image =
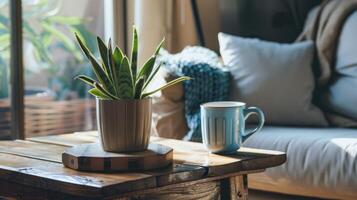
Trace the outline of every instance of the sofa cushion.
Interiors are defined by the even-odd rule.
[[[283,44],[264,41],[257,39],[243,38],[222,33],[218,34],[220,49],[224,64],[230,69],[232,75],[231,94],[231,100],[236,101],[242,101],[246,103],[250,106],[256,106],[261,108],[265,113],[267,123],[277,125],[295,125],[328,126],[327,122],[321,110],[312,104],[312,94],[315,87],[313,73],[311,68],[314,47],[311,41],[293,44]]]
[[[182,82],[169,87],[164,89],[159,93],[154,94],[153,97],[152,111],[153,113],[153,126],[152,135],[166,138],[183,139],[189,130],[186,123],[185,113],[184,96],[183,84]],[[163,85],[173,80],[178,77],[170,75],[165,69],[161,68],[158,73],[157,78],[155,78],[154,82],[154,86]],[[157,87],[153,87],[152,90]]]
[[[275,180],[286,179],[300,187],[318,187],[327,188],[331,190],[338,190],[352,193],[357,187],[357,129],[329,128],[303,128],[281,127],[266,127],[261,130],[263,131],[253,134],[242,146],[283,151],[287,152],[287,159],[286,163],[278,167],[267,169],[265,174]]]

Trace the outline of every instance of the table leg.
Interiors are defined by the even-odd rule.
[[[240,200],[247,200],[248,198],[248,183],[247,174],[243,174],[245,175],[240,175],[232,177],[230,177],[221,181],[221,199]]]

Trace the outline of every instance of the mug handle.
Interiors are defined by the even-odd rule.
[[[244,120],[246,121],[252,114],[256,114],[258,117],[258,122],[259,120],[258,126],[254,129],[247,132],[244,132],[244,134],[242,134],[242,142],[243,142],[252,135],[252,134],[257,132],[261,130],[264,124],[265,120],[264,114],[262,110],[256,107],[248,107],[243,110]]]

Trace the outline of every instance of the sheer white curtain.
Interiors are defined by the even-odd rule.
[[[135,24],[139,32],[139,64],[142,64],[152,53],[158,43],[165,37],[165,48],[173,52],[178,52],[188,45],[193,45],[197,44],[197,38],[193,18],[192,9],[190,4],[190,0],[125,0],[105,0],[105,17],[107,39],[110,37],[123,48],[123,44],[127,43],[127,50],[130,51],[131,45],[132,25]],[[209,25],[210,29],[216,27],[218,18],[216,11],[218,10],[218,0],[206,0],[199,5],[203,14],[202,18],[209,18],[207,21],[213,22]],[[126,18],[127,30],[124,30],[124,17],[123,12],[125,8],[126,14]],[[123,33],[126,33],[127,37],[126,41],[124,41]],[[217,44],[216,34],[212,37]]]
[[[172,8],[172,0],[136,0],[130,2],[135,5],[128,5],[132,7],[133,14],[132,19],[132,23],[128,23],[128,25],[135,24],[138,30],[139,40],[139,64],[141,65],[145,60],[151,56],[156,47],[164,36],[166,38],[165,47],[170,49],[171,34],[172,16],[171,12]]]
[[[111,38],[113,42],[117,45],[122,49],[125,49],[124,32],[124,20],[125,19],[124,14],[124,5],[125,5],[123,0],[105,0],[104,3],[104,25],[105,39],[107,42],[109,38]]]
[[[166,38],[165,47],[170,49],[172,18],[173,0],[126,0],[126,4],[123,0],[105,0],[105,27],[106,39],[112,38],[114,42],[122,48],[124,48],[123,44],[126,43],[128,52],[130,52],[131,46],[132,26],[134,25],[138,28],[139,42],[139,64],[141,65],[145,60],[151,56],[154,50],[164,36]],[[127,30],[124,30],[124,23],[123,19],[126,19]],[[127,36],[127,41],[124,41],[125,32]],[[126,18],[123,14],[124,8],[126,12]]]

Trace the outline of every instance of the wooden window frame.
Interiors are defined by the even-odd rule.
[[[11,41],[10,67],[11,97],[11,133],[12,139],[25,139],[24,126],[24,79],[23,54],[23,50],[22,19],[22,0],[10,0]]]

